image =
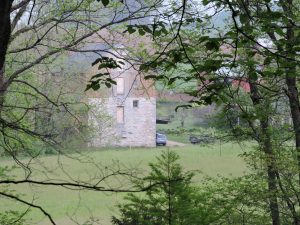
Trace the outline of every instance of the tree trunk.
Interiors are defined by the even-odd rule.
[[[5,70],[4,71],[5,66],[5,62],[6,54],[10,37],[11,33],[11,28],[10,13],[13,0],[1,0],[0,3],[0,112],[1,110],[3,105],[4,97],[7,87],[6,87],[4,74]]]
[[[300,110],[299,95],[297,87],[296,72],[295,55],[296,53],[293,48],[295,36],[292,23],[290,26],[287,30],[286,37],[287,35],[287,49],[286,49],[289,54],[287,56],[286,71],[286,75],[285,80],[287,87],[287,94],[289,101],[290,109],[293,123],[293,127],[295,136],[295,142],[297,155],[298,165],[298,172],[299,186],[300,184]]]
[[[278,225],[280,224],[279,203],[278,205],[277,192],[278,192],[276,176],[277,171],[275,163],[275,158],[271,142],[271,138],[268,129],[269,128],[268,119],[264,119],[266,120],[261,120],[262,140],[262,147],[266,157],[267,167],[268,180],[269,198],[270,203],[269,204],[272,220],[272,224],[274,225]]]
[[[288,73],[286,77],[287,93],[289,100],[290,109],[293,122],[293,127],[295,136],[295,140],[297,155],[299,171],[298,177],[299,175],[299,186],[300,184],[300,109],[299,96],[298,91],[296,85],[296,80],[295,76],[290,76]]]
[[[264,113],[264,111],[259,113],[263,113],[260,117],[260,129],[261,133],[259,139],[259,144],[266,157],[267,169],[267,177],[269,196],[269,207],[271,215],[272,221],[272,225],[280,225],[280,221],[279,206],[277,196],[278,189],[277,186],[276,174],[277,172],[275,158],[271,141],[271,136],[269,130],[269,116],[268,112]],[[251,99],[254,106],[260,106],[262,103],[262,99],[258,91],[255,81],[253,82],[249,81],[250,85]]]
[[[295,36],[294,30],[297,28],[292,20],[288,20],[286,24],[286,32],[285,36],[286,40],[286,44],[284,46],[277,42],[275,35],[269,35],[276,45],[280,53],[285,57],[280,65],[285,69],[285,81],[287,88],[286,93],[289,100],[289,104],[293,125],[297,158],[298,170],[298,183],[300,188],[300,108],[299,95],[297,87],[297,72],[296,70],[297,66],[295,58],[296,54],[294,47],[295,43],[297,43]],[[293,0],[280,0],[280,5],[284,11],[285,15],[294,15],[294,6]],[[298,225],[300,224],[300,220],[298,215],[294,213],[294,209],[292,209],[291,212],[293,214],[294,224]],[[300,201],[298,198],[298,206],[300,206]]]

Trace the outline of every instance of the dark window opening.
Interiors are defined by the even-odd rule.
[[[133,107],[136,107],[137,109],[138,105],[138,100],[133,100]]]

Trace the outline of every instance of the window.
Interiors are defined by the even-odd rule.
[[[124,94],[124,78],[116,78],[115,80],[117,84],[117,91],[116,91],[118,95],[120,95]]]
[[[139,104],[138,100],[133,100],[133,107],[137,108],[138,106],[138,102]]]
[[[117,109],[117,123],[120,123],[118,124],[123,123],[124,123],[124,107],[122,106],[118,106]]]

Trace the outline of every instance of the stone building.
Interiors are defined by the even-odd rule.
[[[94,128],[94,134],[92,140],[90,141],[90,145],[95,147],[106,146],[129,146],[136,147],[140,146],[147,147],[154,147],[156,144],[156,103],[155,90],[152,83],[143,79],[129,64],[125,64],[121,69],[115,70],[110,72],[112,79],[116,81],[116,85],[109,89],[104,88],[100,91],[88,91],[88,102],[94,108],[89,115],[89,122]]]
[[[93,128],[92,137],[89,141],[89,145],[94,147],[107,146],[113,146],[152,147],[156,146],[156,102],[155,89],[152,81],[144,80],[142,75],[129,63],[124,63],[122,68],[109,71],[111,78],[116,81],[117,85],[112,85],[112,88],[101,87],[98,91],[90,90],[86,92],[86,101],[92,108],[89,113],[87,118],[89,125]],[[99,73],[97,66],[90,68],[91,63],[96,59],[102,57],[115,58],[125,62],[124,58],[129,58],[130,53],[137,57],[137,49],[148,51],[154,51],[148,43],[150,41],[145,37],[142,39],[138,36],[126,34],[113,30],[103,29],[96,34],[90,37],[83,46],[80,52],[76,52],[69,57],[69,63],[77,73],[82,73],[86,80],[83,85],[85,87],[92,76]],[[138,19],[130,22],[130,24],[139,24],[148,23],[148,20]],[[128,0],[127,3],[133,8],[137,6],[135,1]]]

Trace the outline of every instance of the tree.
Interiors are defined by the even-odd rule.
[[[162,154],[161,158],[157,158],[158,163],[150,164],[151,171],[149,175],[144,178],[144,182],[151,183],[158,183],[154,187],[145,192],[147,198],[141,198],[135,195],[128,195],[127,199],[130,203],[120,207],[122,218],[118,219],[114,216],[112,220],[114,224],[123,225],[136,224],[178,224],[176,223],[186,224],[184,214],[190,215],[192,209],[191,205],[193,205],[192,190],[189,186],[193,175],[190,173],[184,174],[179,166],[176,162],[179,156],[172,152],[167,151]],[[144,183],[139,183],[136,185],[144,185]]]
[[[212,197],[209,189],[202,194],[196,187],[191,186],[191,179],[193,178],[194,174],[190,172],[183,172],[181,167],[178,163],[179,156],[174,152],[170,151],[166,151],[155,160],[158,162],[149,164],[151,170],[149,176],[147,176],[141,181],[136,182],[136,185],[141,188],[146,184],[155,184],[142,195],[128,194],[126,198],[127,203],[119,206],[120,214],[120,218],[113,216],[112,219],[113,224],[118,225],[159,225],[166,224],[171,225],[180,224],[184,225],[203,224],[210,224],[217,221],[228,210],[224,204],[220,209],[215,200],[211,202]]]

